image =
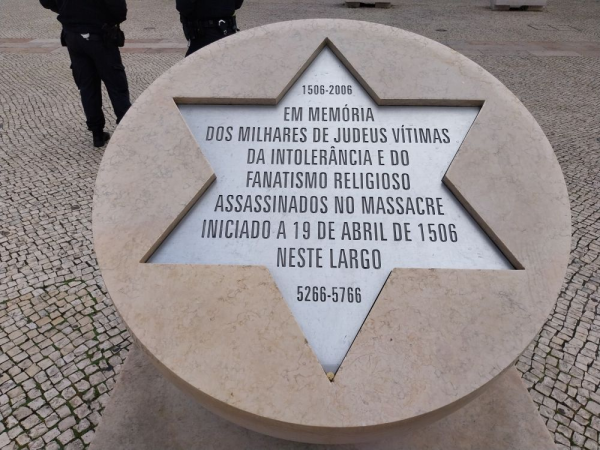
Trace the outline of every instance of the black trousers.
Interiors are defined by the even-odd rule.
[[[119,123],[131,105],[127,79],[118,46],[105,46],[98,35],[92,35],[88,41],[81,34],[65,31],[64,36],[71,61],[71,67],[75,82],[79,90],[87,124],[89,130],[98,132],[103,130],[105,125],[105,119],[102,107],[101,82],[104,82],[116,116]]]
[[[224,35],[220,29],[215,27],[216,28],[205,28],[203,33],[200,37],[190,40],[188,49],[186,53],[186,57],[200,49],[216,41],[232,34],[236,34],[236,30],[232,28],[228,29],[227,35]]]

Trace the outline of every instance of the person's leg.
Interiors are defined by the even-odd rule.
[[[75,82],[79,90],[88,128],[94,133],[98,133],[103,131],[105,123],[105,118],[102,109],[101,82],[95,67],[94,61],[86,52],[84,39],[79,35],[72,33],[67,33],[65,37],[71,61],[71,68]]]
[[[216,41],[225,37],[222,31],[216,28],[209,28],[211,29],[206,29],[202,36],[194,39],[190,40],[188,49],[186,53],[186,57],[200,49]]]
[[[131,106],[128,82],[125,70],[118,47],[105,47],[100,41],[94,51],[94,59],[98,73],[105,85],[116,116],[118,124]]]

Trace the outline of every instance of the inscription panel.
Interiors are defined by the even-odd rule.
[[[277,106],[180,105],[181,112],[218,178],[151,257],[149,263],[265,265],[269,270],[325,371],[336,372],[393,268],[513,269],[511,265],[441,181],[478,113],[478,107],[378,107],[330,49],[324,49]]]

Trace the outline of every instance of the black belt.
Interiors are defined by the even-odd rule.
[[[89,33],[77,31],[73,31],[65,28],[64,31],[68,32],[66,33],[82,36],[86,35],[89,37],[84,37],[84,39],[94,41],[102,41],[103,39],[102,35],[98,33]]]
[[[89,38],[88,36],[87,38],[82,35],[87,34],[88,34],[88,33],[79,33],[84,39],[92,41],[101,41],[103,40],[102,36],[98,34],[94,34],[90,33],[89,32]]]
[[[215,19],[201,20],[195,21],[200,27],[205,28],[220,27],[223,22],[227,25],[232,28],[236,28],[236,19],[233,15],[232,17],[228,17],[220,19]]]

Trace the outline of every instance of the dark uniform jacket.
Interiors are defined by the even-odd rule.
[[[230,17],[242,6],[243,0],[176,0],[176,7],[180,14],[182,20],[201,20],[218,19]]]
[[[102,26],[106,24],[111,25],[120,24],[126,20],[127,12],[126,0],[40,0],[41,5],[46,8],[58,13],[58,19],[66,30],[78,33],[100,33]]]

